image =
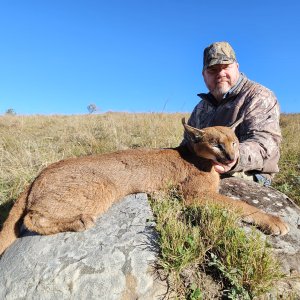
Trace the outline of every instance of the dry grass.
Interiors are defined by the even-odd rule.
[[[178,145],[182,139],[183,129],[180,119],[184,116],[188,118],[188,114],[161,114],[155,113],[141,114],[119,113],[108,113],[99,115],[47,116],[12,116],[6,115],[0,117],[0,205],[2,205],[0,214],[6,215],[6,211],[9,207],[8,203],[15,199],[29,182],[46,166],[53,162],[69,157],[108,152],[127,148],[144,147],[158,148],[163,147],[173,147]],[[298,136],[300,129],[300,114],[294,115],[282,115],[281,122],[283,134],[283,139],[280,164],[281,172],[276,178],[274,183],[276,187],[300,204],[300,144]]]
[[[300,141],[299,137],[300,129],[300,114],[288,114],[281,116],[281,126],[283,137],[283,141],[281,147],[281,156],[279,165],[280,167],[280,172],[275,178],[273,186],[286,194],[291,198],[300,206]]]
[[[11,203],[20,193],[29,182],[33,180],[42,169],[49,164],[64,158],[91,154],[108,152],[122,149],[140,147],[174,147],[181,141],[183,130],[181,123],[182,114],[138,114],[116,113],[108,113],[100,115],[49,116],[12,116],[6,115],[0,117],[0,193],[0,221],[6,215]]]

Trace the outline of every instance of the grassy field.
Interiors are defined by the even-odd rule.
[[[181,122],[182,116],[188,117],[188,115],[180,114],[157,114],[153,113],[145,114],[109,113],[101,115],[47,116],[0,116],[0,205],[15,199],[29,182],[46,166],[55,161],[68,157],[108,152],[122,149],[140,147],[173,147],[178,145],[182,139],[183,129]],[[281,150],[280,173],[275,177],[274,186],[300,204],[300,142],[298,137],[300,130],[300,114],[282,115],[281,120],[283,139]]]
[[[280,169],[279,174],[275,178],[273,186],[282,192],[286,194],[292,199],[300,206],[300,137],[300,114],[287,114],[281,116],[280,122],[282,131],[283,139],[281,147],[281,156],[279,165]]]
[[[180,119],[188,114],[163,114],[151,113],[145,114],[108,113],[99,115],[49,116],[13,116],[5,115],[0,117],[0,227],[13,202],[28,183],[32,181],[42,169],[53,162],[69,157],[108,152],[127,148],[146,147],[156,148],[177,146],[182,139],[183,129]],[[209,222],[217,221],[212,225],[207,226],[214,228],[220,227],[216,237],[224,237],[222,247],[227,247],[227,252],[232,243],[232,231],[237,238],[238,250],[230,248],[232,255],[229,262],[227,257],[222,258],[222,249],[217,245],[204,243],[197,237],[201,234],[188,222],[182,222],[174,216],[175,224],[179,224],[176,241],[179,246],[168,245],[169,240],[174,240],[174,226],[170,225],[171,230],[166,232],[168,226],[159,226],[165,222],[165,215],[177,213],[177,217],[186,210],[182,207],[174,207],[178,202],[167,201],[172,206],[168,207],[158,202],[158,207],[153,206],[157,219],[161,219],[158,224],[162,245],[162,254],[166,259],[161,261],[161,266],[168,274],[173,276],[177,292],[187,299],[202,299],[202,290],[207,285],[205,280],[199,280],[199,273],[192,271],[198,279],[190,285],[187,290],[183,290],[184,283],[178,281],[179,277],[193,266],[205,265],[209,270],[213,267],[218,270],[219,275],[229,284],[232,294],[253,296],[266,290],[281,276],[277,271],[265,280],[265,271],[276,264],[268,254],[265,246],[258,250],[257,237],[246,237],[237,229],[232,227],[234,222],[226,222],[233,217],[222,220],[223,214],[217,208],[205,213],[193,210],[191,215],[201,214],[204,219],[209,215]],[[300,114],[282,115],[281,122],[283,141],[281,146],[280,173],[276,176],[273,186],[291,197],[296,203],[300,204],[300,144],[298,136],[300,129]],[[239,261],[249,262],[258,267],[251,278],[246,273],[243,266],[238,266]],[[246,278],[235,277],[231,270],[238,270],[242,274],[246,274]],[[207,235],[204,240],[216,240],[215,236]],[[253,252],[248,251],[249,245],[253,245]],[[168,249],[176,250],[178,253],[171,253]],[[225,290],[228,286],[218,287]],[[179,245],[188,245],[187,249]],[[206,249],[215,249],[208,253]],[[242,256],[235,256],[236,251]],[[230,235],[229,242],[225,238]],[[175,259],[170,263],[170,257]],[[227,224],[220,223],[220,219]],[[233,299],[247,299],[238,297]],[[163,215],[158,213],[164,211]]]
[[[13,116],[5,115],[0,117],[0,206],[0,225],[6,215],[12,201],[16,199],[27,184],[33,180],[42,169],[51,163],[65,158],[113,151],[122,149],[140,147],[170,147],[177,146],[182,137],[183,129],[181,122],[182,114],[151,114],[108,113],[101,115],[47,116]]]

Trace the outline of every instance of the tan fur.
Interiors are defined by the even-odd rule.
[[[135,149],[100,155],[68,159],[55,163],[44,169],[13,206],[0,234],[0,254],[17,239],[22,220],[29,230],[42,234],[52,234],[65,231],[82,231],[93,225],[96,218],[103,213],[117,200],[127,195],[140,192],[150,193],[164,188],[169,184],[177,185],[183,193],[187,204],[209,201],[219,203],[239,209],[244,220],[255,224],[264,230],[272,234],[287,234],[288,226],[278,217],[267,214],[241,201],[236,201],[228,197],[218,194],[219,176],[213,168],[213,160],[225,164],[235,158],[237,151],[238,141],[232,129],[225,127],[212,127],[201,130],[196,129],[184,124],[186,130],[192,141],[188,147],[180,147],[173,149]]]

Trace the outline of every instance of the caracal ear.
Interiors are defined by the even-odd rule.
[[[204,131],[193,127],[186,124],[185,119],[186,118],[182,118],[182,123],[184,127],[186,133],[187,133],[190,138],[192,142],[197,143],[201,141],[203,137],[204,133]]]
[[[235,131],[237,127],[241,122],[242,124],[242,122],[244,118],[242,117],[236,121],[230,126],[229,127],[234,131]]]

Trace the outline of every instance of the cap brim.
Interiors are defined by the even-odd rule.
[[[231,64],[237,61],[233,59],[226,60],[212,59],[209,64],[208,63],[205,67],[204,65],[203,71],[204,70],[212,66],[222,64]]]

